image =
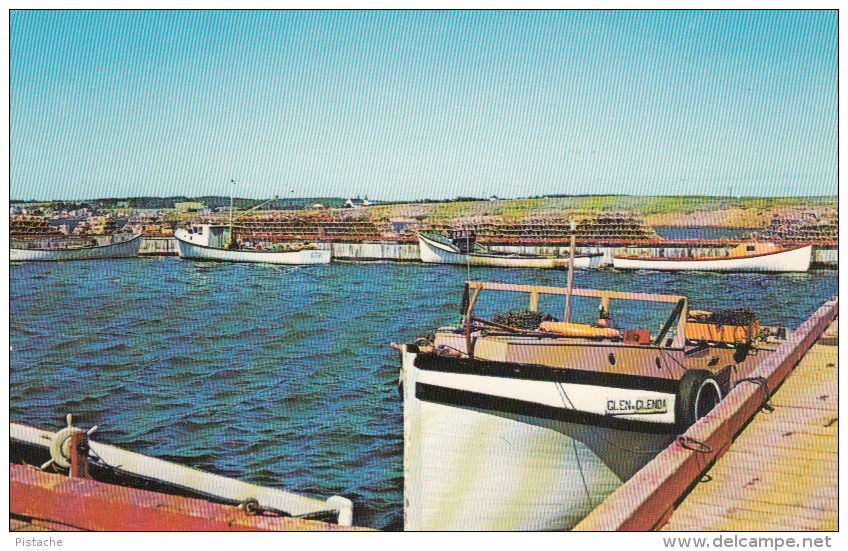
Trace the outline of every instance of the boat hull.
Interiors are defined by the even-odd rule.
[[[709,271],[732,272],[805,272],[809,269],[812,253],[812,245],[772,253],[740,257],[726,257],[691,259],[667,258],[645,258],[617,256],[613,258],[613,266],[617,269],[635,269],[673,271]]]
[[[296,265],[327,264],[331,261],[331,251],[326,249],[307,249],[299,251],[277,252],[272,252],[245,250],[230,250],[199,245],[188,242],[175,235],[177,250],[180,257],[184,258],[215,261],[261,263]]]
[[[653,391],[635,388],[614,388],[585,384],[565,384],[552,381],[462,374],[445,365],[435,369],[419,368],[418,355],[406,347],[402,353],[403,365],[401,374],[404,402],[404,454],[405,530],[569,530],[674,439],[675,392],[672,381]],[[624,420],[603,414],[610,399],[633,399],[637,397],[663,400],[663,412],[644,413],[638,420]]]
[[[10,261],[57,261],[80,260],[108,259],[137,257],[142,243],[142,236],[138,235],[120,243],[76,249],[30,249],[10,248]]]
[[[495,267],[514,268],[568,269],[569,258],[558,257],[532,256],[473,253],[464,254],[452,251],[442,244],[423,236],[419,236],[419,247],[421,261],[425,263],[454,264]],[[586,268],[595,267],[601,261],[601,255],[591,256],[580,255],[574,257],[574,268]]]

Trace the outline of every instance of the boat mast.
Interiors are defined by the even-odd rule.
[[[279,199],[279,195],[275,195],[273,198],[266,201],[253,207],[247,211],[243,213],[238,217],[234,218],[237,220],[264,206],[265,205],[278,199]],[[231,218],[231,229],[232,227],[232,216]]]
[[[566,323],[570,323],[571,304],[571,300],[573,284],[574,264],[575,234],[576,228],[576,224],[574,220],[570,220],[570,228],[571,232],[567,283],[566,304],[564,314],[564,320]]]
[[[234,180],[230,180],[233,185],[233,188],[231,192],[230,211],[229,237],[228,235],[229,241],[232,241],[233,219],[233,201],[235,184]]]

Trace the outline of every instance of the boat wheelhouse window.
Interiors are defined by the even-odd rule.
[[[751,245],[747,245],[746,248],[746,252],[754,252],[755,250],[755,246]]]
[[[475,251],[476,239],[476,232],[473,230],[469,230],[448,230],[448,237],[453,245],[458,249],[460,253],[466,253]]]

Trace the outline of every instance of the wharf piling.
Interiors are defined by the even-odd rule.
[[[838,296],[828,301],[740,385],[734,388],[720,404],[610,496],[574,529],[578,531],[644,531],[661,529],[694,531],[725,530],[825,530],[837,528],[837,465],[838,369],[836,363],[838,332]]]

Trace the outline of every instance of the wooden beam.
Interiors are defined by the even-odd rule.
[[[575,527],[575,531],[646,531],[661,528],[666,513],[684,493],[708,468],[710,464],[728,450],[734,438],[763,405],[763,388],[758,384],[744,383],[733,389],[719,405],[689,428],[683,436],[707,444],[699,451],[684,448],[678,440],[662,452],[611,495],[588,516]],[[751,373],[750,377],[763,377],[767,382],[768,389],[773,390],[783,381],[812,345],[838,315],[838,297],[833,297],[799,328],[771,355]]]
[[[667,303],[676,303],[685,297],[680,296],[648,294],[585,289],[572,289],[572,295],[577,296],[603,298],[605,295],[608,299],[627,300]],[[568,291],[564,288],[544,286],[537,286],[484,282],[467,281],[466,285],[472,289],[481,289],[502,291],[546,294],[555,295],[566,295]]]
[[[177,496],[106,484],[91,480],[46,473],[29,466],[10,464],[10,514],[87,530],[100,531],[319,531],[362,530],[322,522],[286,517],[256,515],[251,517],[237,507]]]

